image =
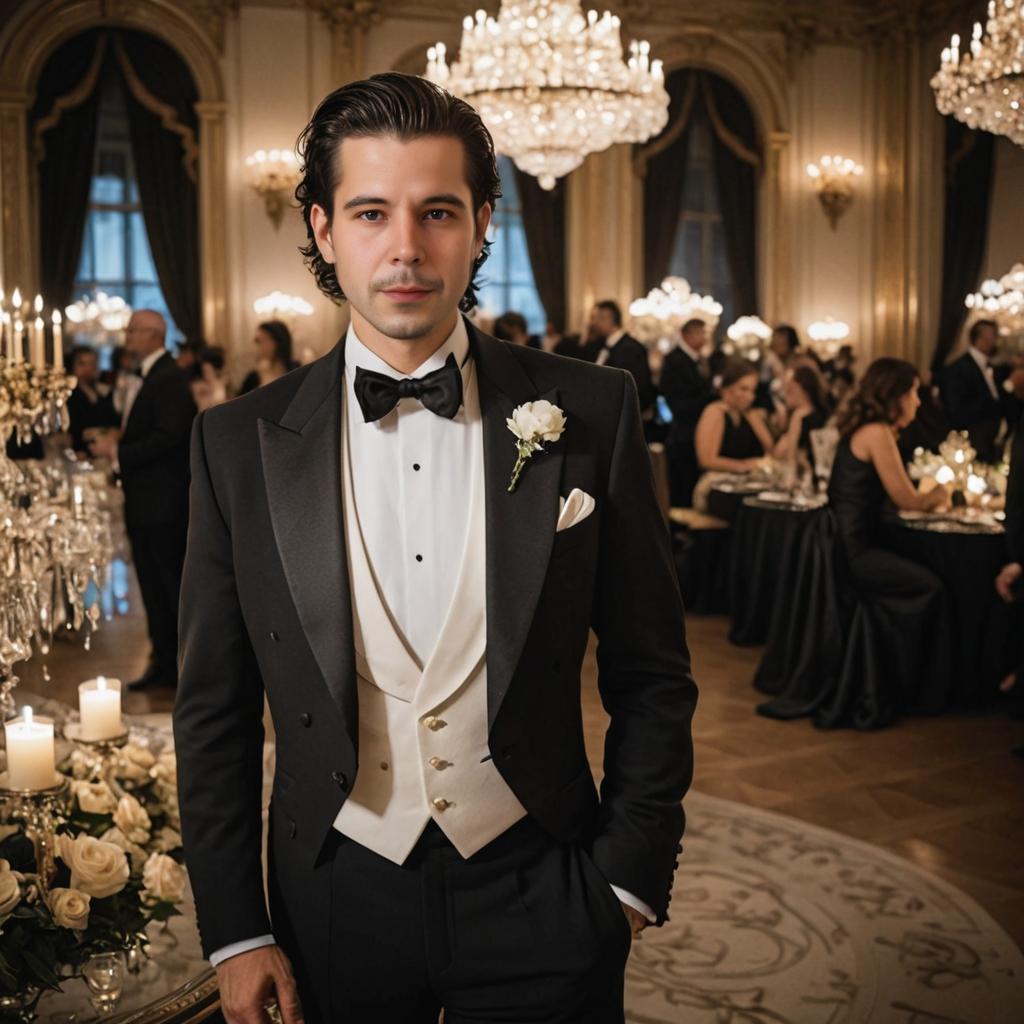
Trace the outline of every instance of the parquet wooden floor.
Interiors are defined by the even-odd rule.
[[[750,685],[759,652],[728,645],[726,619],[691,616],[688,625],[695,675],[702,693],[695,723],[696,762],[695,787],[709,794],[781,812],[877,844],[941,876],[971,894],[1024,947],[1024,759],[1011,756],[1010,747],[1024,742],[1024,723],[1009,721],[1002,709],[968,715],[912,720],[881,732],[819,731],[806,722],[779,722],[758,717],[753,711],[760,698]],[[22,685],[75,704],[78,682],[100,673],[129,680],[141,673],[147,652],[144,621],[133,580],[130,613],[104,625],[87,656],[76,642],[60,641],[49,659],[51,681],[44,684],[38,664],[22,665]],[[593,648],[584,672],[583,695],[588,747],[594,767],[599,769],[605,717],[597,691]],[[169,711],[172,694],[126,695],[126,712]]]

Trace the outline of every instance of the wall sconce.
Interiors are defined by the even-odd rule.
[[[815,183],[820,201],[831,226],[835,230],[840,217],[849,206],[853,198],[853,179],[864,174],[863,166],[850,159],[837,155],[825,155],[816,163],[807,164],[807,173]]]
[[[829,316],[822,320],[816,321],[810,324],[807,331],[814,350],[820,358],[827,361],[835,358],[843,344],[847,341],[850,335],[850,326]]]
[[[296,157],[291,150],[273,149],[269,151],[258,150],[246,158],[250,186],[263,199],[266,211],[276,230],[280,225],[285,209],[289,206],[301,176]]]

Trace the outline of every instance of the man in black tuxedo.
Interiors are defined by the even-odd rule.
[[[485,233],[500,186],[490,136],[473,108],[423,79],[390,72],[342,87],[322,101],[300,140],[305,176],[298,189],[309,238],[305,256],[326,295],[351,302],[351,327],[328,355],[259,390],[199,415],[193,432],[191,518],[181,608],[181,673],[175,727],[183,835],[204,950],[216,965],[228,1024],[263,1020],[266,1000],[276,998],[286,1023],[435,1024],[442,1008],[448,1024],[501,1020],[622,1024],[624,967],[631,936],[665,920],[683,825],[681,799],[693,774],[690,723],[696,700],[669,544],[644,446],[636,390],[630,375],[490,339],[458,314],[475,303],[474,277],[486,256]],[[599,690],[610,717],[599,797],[584,750],[579,681],[591,626],[598,637]],[[268,911],[260,854],[264,695],[275,723],[276,767],[269,825]],[[521,461],[510,419],[528,436],[543,423],[543,448]]]
[[[598,365],[604,365],[628,371],[633,377],[638,391],[642,416],[647,420],[653,413],[656,394],[652,383],[647,351],[644,345],[625,331],[623,327],[621,309],[614,300],[602,300],[594,305],[591,311],[588,327],[588,335],[583,347],[583,358],[591,359]]]
[[[671,502],[673,506],[684,507],[691,505],[693,490],[700,473],[694,445],[696,425],[704,409],[715,397],[710,368],[704,353],[707,341],[707,327],[703,320],[693,318],[683,325],[679,344],[663,359],[659,388],[673,414],[666,446],[669,465]]]
[[[165,347],[166,325],[162,314],[152,310],[135,310],[126,329],[126,348],[136,356],[143,383],[124,415],[122,431],[107,431],[89,443],[92,455],[109,457],[120,474],[125,497],[125,523],[146,614],[152,649],[150,663],[142,677],[129,684],[129,689],[177,685],[178,603],[187,532],[189,475],[188,454],[189,436],[196,410],[186,376]]]
[[[953,429],[967,431],[980,460],[984,462],[999,462],[1001,457],[1002,443],[1006,438],[1008,406],[1012,401],[1002,388],[1004,376],[998,375],[990,362],[996,351],[998,343],[998,328],[994,321],[982,319],[975,322],[969,330],[968,351],[943,369],[941,376],[941,395]]]

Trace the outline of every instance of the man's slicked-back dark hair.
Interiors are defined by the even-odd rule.
[[[424,78],[396,72],[387,72],[345,85],[323,99],[299,137],[297,146],[304,174],[294,193],[302,209],[309,242],[300,249],[322,292],[337,303],[345,299],[333,265],[325,260],[318,249],[311,221],[312,205],[319,205],[333,221],[333,203],[340,167],[337,148],[347,138],[390,136],[403,141],[426,136],[447,136],[459,139],[464,145],[466,178],[472,195],[474,216],[486,202],[493,207],[502,193],[492,138],[475,108]],[[477,273],[489,255],[490,241],[485,241],[480,255],[474,263],[467,288],[458,306],[466,313],[476,305]]]

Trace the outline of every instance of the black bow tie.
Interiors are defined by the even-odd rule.
[[[402,398],[414,398],[419,400],[425,408],[444,418],[451,419],[456,415],[462,403],[463,392],[461,371],[453,354],[449,354],[444,366],[418,379],[407,378],[397,379],[383,374],[357,367],[354,380],[354,390],[365,422],[375,422],[389,413]]]

